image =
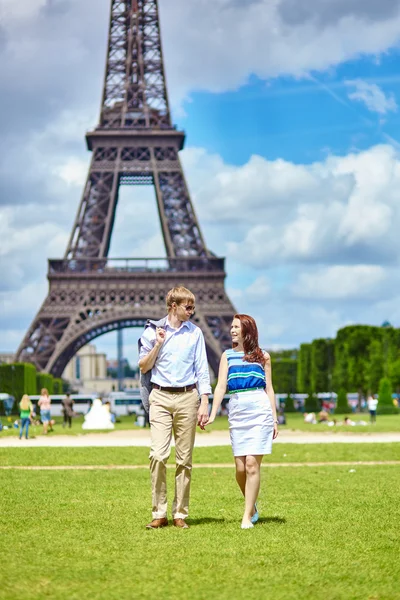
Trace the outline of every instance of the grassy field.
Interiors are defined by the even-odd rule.
[[[326,432],[333,433],[342,432],[363,433],[367,434],[373,432],[383,433],[384,432],[400,432],[400,415],[386,415],[378,416],[376,424],[363,426],[359,425],[353,426],[345,426],[339,425],[331,427],[323,423],[314,425],[305,423],[301,414],[297,413],[290,413],[286,415],[287,419],[287,425],[279,427],[282,431],[286,430],[314,432]],[[73,419],[73,424],[71,429],[62,427],[62,418],[56,418],[56,424],[54,428],[54,432],[48,435],[84,435],[91,432],[86,431],[82,429],[83,417],[77,417]],[[142,429],[135,425],[135,417],[122,416],[116,424],[115,430],[129,430]],[[202,434],[207,435],[207,431],[228,430],[228,421],[227,417],[218,417],[216,421]],[[2,417],[3,425],[9,425],[10,429],[1,431],[0,436],[18,436],[18,430],[11,427],[15,417],[9,419]],[[349,416],[354,421],[365,421],[369,423],[369,415],[363,413]],[[30,426],[30,436],[33,437],[42,434],[42,426]],[[344,415],[333,416],[339,422],[343,420]]]
[[[0,520],[1,524],[0,553],[3,558],[0,598],[18,600],[104,599],[108,600],[158,598],[175,600],[252,599],[297,600],[396,600],[400,598],[398,582],[398,524],[400,520],[399,489],[400,468],[395,466],[325,466],[320,467],[264,469],[260,502],[261,520],[253,530],[243,531],[240,526],[243,503],[230,468],[194,469],[191,505],[191,528],[185,532],[171,527],[157,531],[146,531],[144,525],[149,520],[150,491],[148,470],[126,471],[1,471]],[[8,449],[1,452],[1,463],[31,464],[32,456],[37,464],[60,460],[68,464],[82,464],[85,458],[99,464],[129,464],[146,460],[141,449],[45,449]],[[353,456],[373,459],[386,447],[385,460],[399,458],[398,445],[361,445],[355,448],[352,443]],[[223,462],[227,459],[225,448],[197,449],[196,461]],[[306,459],[306,452],[325,452],[323,460],[332,458],[333,444],[316,449],[302,448],[297,454]],[[169,472],[169,487],[173,487],[173,473]],[[274,460],[287,458],[274,452]]]
[[[161,531],[145,531],[144,526],[149,517],[150,487],[147,467],[137,471],[1,471],[2,493],[0,499],[0,553],[7,558],[3,563],[0,598],[9,599],[94,599],[147,598],[186,599],[270,598],[286,600],[305,598],[329,600],[344,599],[394,600],[400,598],[397,582],[397,525],[400,515],[398,500],[400,467],[392,466],[328,466],[263,470],[263,484],[260,498],[261,520],[253,531],[240,531],[242,500],[234,482],[233,469],[194,469],[190,531],[178,531],[171,527]],[[0,465],[148,465],[146,448],[19,448],[0,450]],[[400,460],[400,444],[282,445],[275,446],[273,455],[264,462],[287,462]],[[196,448],[194,458],[197,463],[223,463],[232,461],[230,448]],[[169,487],[173,487],[173,473],[169,471]]]
[[[40,465],[44,466],[75,465],[140,465],[147,466],[149,462],[149,448],[136,447],[106,448],[96,447],[74,448],[44,448],[0,448],[0,466],[27,466]],[[264,464],[273,463],[297,463],[349,461],[387,461],[400,460],[400,443],[377,443],[349,444],[341,443],[339,444],[274,444],[272,455],[264,456]],[[216,463],[229,463],[233,465],[232,451],[230,446],[222,447],[194,448],[194,464]],[[170,463],[174,462],[174,447],[171,451]]]

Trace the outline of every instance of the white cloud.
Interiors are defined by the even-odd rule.
[[[380,87],[376,84],[367,82],[360,79],[348,80],[345,82],[348,87],[353,87],[356,89],[348,94],[349,99],[363,103],[371,112],[375,112],[381,115],[385,115],[389,112],[397,112],[398,107],[393,94],[386,95]]]
[[[32,16],[36,16],[40,9],[46,6],[47,0],[24,0],[16,2],[13,0],[1,0],[0,7],[0,14],[3,18],[3,20],[27,18],[31,18]]]
[[[208,227],[208,242],[212,249],[225,254],[239,263],[259,268],[292,263],[361,264],[367,262],[388,264],[400,259],[397,240],[400,223],[400,155],[392,146],[380,145],[365,151],[344,156],[328,156],[325,161],[307,165],[294,165],[283,160],[269,161],[260,157],[252,157],[244,166],[225,165],[219,156],[210,156],[199,150],[184,150],[183,159],[194,194],[195,203],[201,222]]]
[[[230,288],[228,292],[230,297],[234,303],[256,303],[266,301],[271,293],[271,286],[270,282],[266,276],[262,275],[257,277],[253,282],[244,289]]]
[[[378,297],[381,289],[380,287],[386,278],[386,274],[383,268],[379,266],[367,265],[343,266],[339,265],[328,268],[319,268],[311,272],[300,274],[292,288],[295,296],[303,298],[320,299],[346,299],[372,297],[370,296]]]
[[[176,105],[193,90],[201,89],[217,92],[236,88],[247,80],[249,74],[253,73],[263,79],[284,75],[299,77],[314,71],[324,71],[340,63],[357,57],[361,54],[379,55],[398,43],[400,28],[399,3],[390,1],[392,6],[387,8],[382,2],[375,8],[371,1],[345,2],[341,0],[318,1],[308,10],[308,3],[293,2],[294,7],[286,0],[232,3],[212,0],[171,0],[160,5],[167,61],[172,66],[167,73]]]
[[[75,186],[79,186],[83,187],[85,183],[87,175],[88,169],[88,165],[86,160],[81,160],[74,157],[69,157],[65,163],[59,165],[53,169],[54,174],[58,176],[68,185]]]
[[[286,74],[297,78],[313,72],[321,72],[361,54],[378,55],[397,45],[400,38],[399,3],[388,0],[373,7],[374,2],[333,0],[310,3],[296,3],[293,9],[292,0],[262,0],[251,2],[230,2],[219,0],[167,0],[159,4],[169,87],[174,106],[181,107],[182,101],[196,89],[217,92],[234,89],[246,82],[251,74],[267,79]],[[5,52],[0,67],[2,85],[24,98],[24,103],[17,102],[15,109],[19,109],[24,122],[28,93],[31,118],[42,111],[50,117],[52,112],[90,104],[92,116],[97,117],[104,59],[110,2],[106,0],[52,0],[1,0],[0,17],[5,36]],[[35,90],[41,93],[42,107],[34,98]]]

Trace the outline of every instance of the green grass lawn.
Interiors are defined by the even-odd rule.
[[[290,413],[286,415],[287,419],[287,425],[279,427],[282,431],[287,430],[313,432],[327,432],[331,433],[344,432],[358,433],[385,432],[400,432],[400,415],[386,415],[378,416],[376,424],[364,426],[343,426],[339,425],[331,427],[323,423],[314,425],[304,423],[303,415],[296,413]],[[72,429],[62,427],[62,418],[56,418],[56,424],[53,432],[48,435],[83,435],[94,432],[81,429],[84,418],[81,416],[73,419]],[[119,422],[116,422],[115,431],[122,430],[137,430],[142,429],[135,425],[136,420],[134,416],[124,416],[119,418]],[[208,432],[220,430],[228,430],[228,421],[227,417],[218,417],[214,423],[203,432],[198,431],[204,435]],[[18,436],[18,430],[11,427],[16,417],[9,418],[2,417],[3,425],[7,425],[11,428],[1,432],[0,436]],[[349,415],[351,419],[357,422],[363,420],[369,422],[369,415],[364,413]],[[42,426],[30,426],[30,433],[31,437],[42,434]],[[343,420],[344,415],[332,416],[339,421]]]
[[[149,448],[139,447],[115,447],[51,448],[44,447],[40,448],[0,448],[0,466],[27,466],[38,465],[49,466],[72,465],[148,465]],[[325,462],[338,461],[387,461],[400,460],[400,443],[377,443],[349,444],[341,443],[339,444],[274,444],[272,455],[264,456],[264,464],[273,463]],[[233,463],[231,446],[221,447],[195,448],[193,458],[195,464],[216,463]],[[170,463],[174,462],[174,447],[171,451]]]
[[[399,489],[400,468],[395,466],[341,467],[323,466],[264,470],[259,504],[261,520],[253,530],[243,531],[240,527],[243,502],[230,469],[194,469],[191,505],[191,528],[186,531],[169,528],[149,532],[143,527],[150,519],[150,490],[148,470],[126,471],[2,471],[0,505],[2,573],[0,588],[0,598],[14,600],[152,599],[179,600],[269,599],[278,600],[394,600],[400,598],[398,579],[398,524],[400,520]],[[126,449],[117,449],[121,455],[111,457],[120,464]],[[173,487],[173,473],[169,472],[169,487]],[[103,449],[106,456],[112,449]]]

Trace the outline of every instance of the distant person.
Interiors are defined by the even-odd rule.
[[[107,401],[103,404],[105,405],[107,409],[110,414],[110,416],[111,422],[115,424],[116,422],[116,415],[111,410],[111,403],[108,401]]]
[[[72,424],[72,417],[74,416],[74,412],[73,408],[74,402],[69,393],[67,393],[65,397],[62,401],[63,424],[64,429],[65,428],[68,422],[68,427],[71,428]]]
[[[287,425],[286,416],[283,409],[281,408],[280,407],[277,418],[278,422],[278,425]]]
[[[372,394],[368,398],[367,403],[370,416],[370,420],[371,424],[375,423],[376,421],[376,416],[378,401]]]
[[[22,439],[23,432],[25,428],[25,438],[28,439],[30,421],[33,414],[33,406],[29,396],[25,394],[22,398],[19,404],[20,412],[21,423],[19,435],[19,439]]]
[[[315,424],[317,423],[316,416],[314,412],[309,413],[305,412],[304,415],[304,423]]]
[[[259,518],[256,504],[260,487],[260,469],[263,455],[272,453],[272,441],[278,436],[278,423],[271,371],[271,357],[259,347],[257,326],[253,318],[243,314],[235,314],[231,327],[232,349],[226,350],[221,357],[217,385],[215,389],[212,409],[207,424],[210,424],[214,421],[227,389],[230,395],[229,410],[229,421],[231,442],[236,468],[236,480],[245,499],[244,513],[241,524],[242,529],[252,529]]]
[[[51,425],[51,399],[48,391],[46,388],[42,388],[40,396],[38,403],[40,410],[40,415],[43,426],[43,434],[47,435],[50,425],[50,430],[52,430]]]
[[[319,412],[318,417],[318,423],[327,422],[330,420],[329,417],[329,413],[325,410],[323,410]]]
[[[354,426],[357,424],[347,416],[345,416],[343,421],[343,425],[348,426]]]

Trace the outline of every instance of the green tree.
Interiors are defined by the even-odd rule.
[[[384,375],[384,353],[381,340],[375,339],[369,344],[369,351],[367,375],[367,388],[374,394],[378,392],[380,381]]]
[[[272,377],[274,389],[278,393],[293,393],[295,389],[297,374],[297,360],[289,358],[277,358],[275,357],[271,359],[272,361]]]
[[[393,405],[392,390],[391,381],[386,377],[381,379],[379,386],[379,390],[377,412],[379,414],[398,414],[398,409]]]
[[[63,391],[63,380],[60,378],[54,378],[53,381],[53,394],[58,395],[62,395]]]
[[[36,378],[36,393],[39,394],[41,393],[41,389],[46,388],[48,391],[50,395],[54,393],[54,379],[52,375],[45,373],[37,373]]]
[[[315,393],[331,391],[331,377],[333,366],[333,352],[334,346],[332,340],[326,339],[317,339],[312,342],[311,347],[311,387]]]
[[[0,364],[0,391],[14,396],[16,401],[13,408],[15,412],[18,408],[18,403],[22,397],[23,394],[34,395],[36,392],[36,369],[32,364],[26,363],[14,363],[10,364]]]
[[[389,369],[389,377],[393,386],[397,393],[399,393],[400,389],[400,355],[399,358],[398,358],[392,362],[391,363]]]
[[[351,412],[351,409],[348,404],[347,393],[345,389],[341,388],[338,393],[336,406],[335,410],[335,414],[345,414]]]
[[[304,411],[308,413],[313,412],[318,412],[320,409],[320,402],[317,396],[311,391],[310,391],[306,399],[305,400]]]
[[[360,409],[362,396],[367,394],[370,360],[369,353],[370,345],[373,340],[381,340],[382,336],[382,332],[381,328],[362,325],[352,325],[344,328],[338,331],[335,343],[335,364],[334,383],[336,389],[344,388],[351,391],[357,391],[359,398],[358,403]]]
[[[292,413],[296,412],[295,405],[294,407],[293,396],[292,398],[291,394],[288,394],[286,399],[285,400],[284,405],[285,403],[285,412],[288,413]]]
[[[343,334],[343,330],[338,332],[338,334],[334,342],[334,353],[335,357],[334,361],[333,378],[332,385],[333,383],[333,389],[340,389],[342,388],[347,389],[348,383],[348,357],[349,353],[348,348],[348,343]]]
[[[298,357],[297,380],[297,391],[301,393],[306,393],[311,387],[311,344],[307,344],[303,343],[305,344],[301,344]]]

